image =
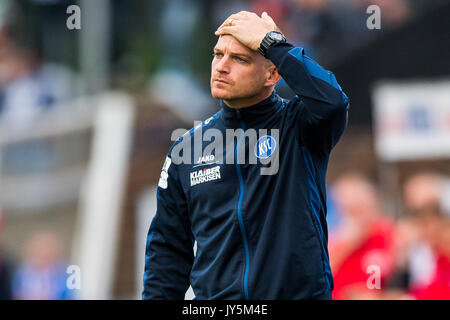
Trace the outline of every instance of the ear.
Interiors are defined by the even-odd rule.
[[[276,85],[277,82],[281,79],[281,75],[279,74],[277,69],[275,65],[271,64],[266,70],[266,74],[267,76],[266,81],[264,85],[268,87]]]

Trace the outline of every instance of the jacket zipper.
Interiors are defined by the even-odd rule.
[[[235,164],[240,186],[240,192],[237,211],[239,223],[243,240],[245,251],[245,255],[246,259],[244,277],[244,283],[243,283],[245,298],[249,301],[248,282],[248,278],[250,261],[249,248],[245,228],[242,213],[242,202],[244,194],[244,183],[242,175],[239,164],[237,162],[237,156],[239,149],[239,145],[241,141],[245,134],[242,134],[237,143],[235,150]],[[240,112],[237,108],[236,113],[238,119],[239,119],[242,129],[245,130],[244,124],[241,118]]]

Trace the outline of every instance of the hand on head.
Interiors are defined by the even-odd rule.
[[[244,11],[238,12],[240,13],[230,15],[219,27],[215,33],[218,36],[228,34],[234,37],[247,47],[255,51],[259,48],[261,42],[268,32],[279,30],[272,18],[265,12],[262,13],[261,17],[252,12]]]

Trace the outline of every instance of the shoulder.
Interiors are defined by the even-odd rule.
[[[288,119],[288,121],[294,121],[296,116],[303,107],[303,103],[302,98],[297,95],[296,95],[291,99],[281,98],[282,102],[282,105],[281,110],[284,112]]]
[[[179,144],[183,142],[191,142],[190,138],[192,138],[197,131],[201,130],[205,130],[211,128],[213,128],[216,124],[219,118],[220,118],[221,110],[219,110],[219,111],[205,120],[204,120],[200,122],[180,136],[175,140],[170,149],[168,155],[170,157],[173,149]]]

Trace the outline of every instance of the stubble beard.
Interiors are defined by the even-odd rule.
[[[242,102],[246,101],[250,101],[254,99],[258,96],[262,94],[263,88],[249,90],[249,92],[240,92],[234,93],[229,91],[223,94],[215,94],[213,93],[213,89],[211,87],[211,93],[213,97],[214,98],[219,99],[224,101],[229,105],[233,105],[242,101]]]

